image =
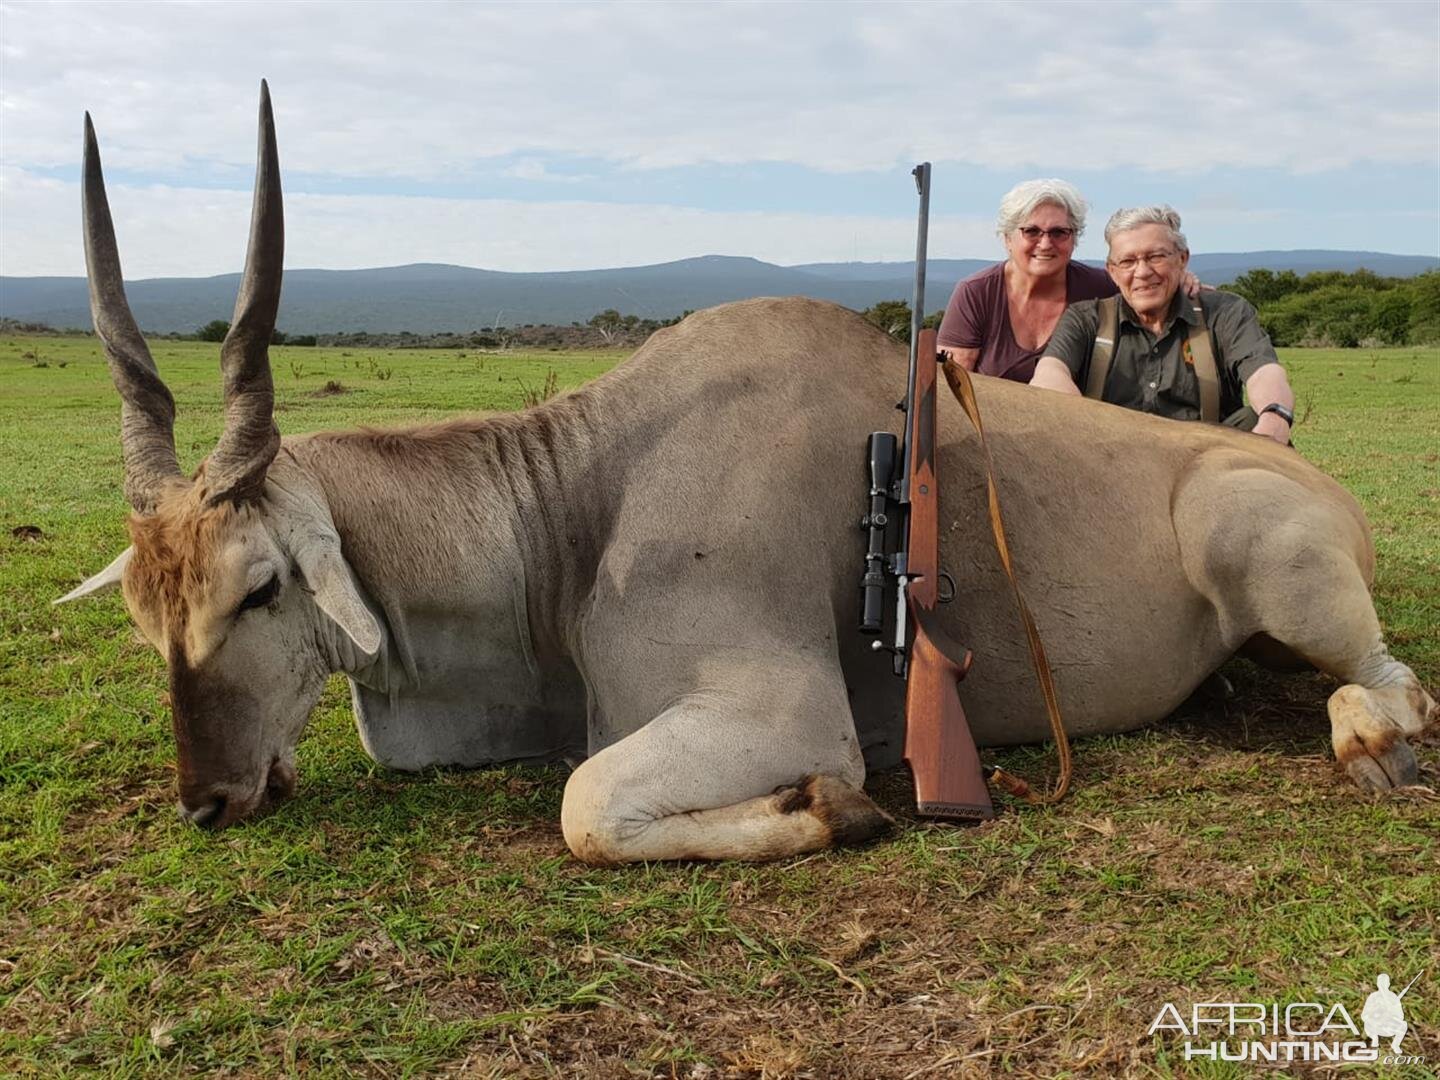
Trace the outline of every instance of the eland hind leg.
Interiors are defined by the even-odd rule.
[[[1337,551],[1314,557],[1328,572],[1309,578],[1310,596],[1305,602],[1293,599],[1304,594],[1292,591],[1289,605],[1280,606],[1278,594],[1271,601],[1274,610],[1265,618],[1265,631],[1321,670],[1343,681],[1327,702],[1334,754],[1353,782],[1364,790],[1383,790],[1415,783],[1418,777],[1417,759],[1406,740],[1440,717],[1440,710],[1409,667],[1392,656],[1386,646],[1368,588],[1356,564]]]
[[[797,673],[792,666],[781,680],[743,672],[726,688],[708,687],[682,697],[641,728],[598,752],[578,767],[566,784],[561,815],[564,836],[573,853],[583,861],[600,864],[658,860],[770,860],[870,839],[888,829],[892,820],[863,793],[864,767],[839,671]]]
[[[1289,478],[1257,470],[1241,470],[1224,476],[1223,494],[1229,513],[1216,513],[1212,502],[1202,565],[1191,563],[1192,579],[1198,576],[1230,633],[1265,644],[1273,657],[1290,653],[1343,682],[1327,701],[1334,753],[1352,780],[1365,790],[1383,790],[1417,782],[1416,757],[1406,741],[1440,717],[1440,710],[1409,667],[1394,658],[1386,647],[1368,586],[1369,545],[1360,520],[1338,501],[1322,497]],[[1184,498],[1177,505],[1177,526],[1198,527],[1209,500]]]
[[[1393,657],[1386,646],[1368,588],[1357,565],[1338,551],[1307,557],[1325,568],[1323,575],[1310,577],[1309,596],[1282,606],[1278,596],[1287,586],[1277,585],[1265,623],[1266,632],[1318,668],[1343,682],[1327,702],[1333,751],[1352,781],[1365,790],[1384,790],[1417,783],[1419,766],[1407,741],[1440,717],[1440,709],[1408,666]]]

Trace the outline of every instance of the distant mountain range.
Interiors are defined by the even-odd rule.
[[[657,319],[753,296],[808,295],[862,310],[882,300],[910,298],[913,274],[912,262],[818,263],[784,267],[744,257],[706,256],[650,266],[565,272],[510,273],[431,263],[347,271],[302,269],[286,271],[278,328],[290,334],[343,332],[464,332],[496,326],[582,323],[606,309]],[[150,332],[192,332],[211,320],[231,317],[240,275],[230,274],[204,278],[158,278],[127,282],[127,294],[140,327]],[[1219,285],[1255,268],[1308,272],[1365,268],[1386,276],[1410,276],[1440,267],[1440,258],[1368,252],[1309,250],[1195,254],[1190,265],[1203,281]],[[87,282],[78,277],[0,277],[0,317],[64,328],[90,327]],[[957,281],[991,264],[987,259],[931,259],[927,268],[926,312],[942,308]]]

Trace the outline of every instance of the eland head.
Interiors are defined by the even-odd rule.
[[[336,648],[371,656],[382,646],[381,628],[359,594],[320,494],[271,473],[281,440],[273,419],[273,387],[268,351],[280,300],[284,241],[280,177],[273,116],[267,87],[262,81],[258,161],[248,250],[234,317],[221,349],[225,420],[218,444],[191,478],[181,473],[173,437],[174,403],[128,306],[93,126],[86,115],[83,190],[85,246],[93,322],[122,402],[121,433],[131,546],[102,571],[56,602],[68,601],[120,586],[133,620],[166,661],[177,751],[181,816],[199,825],[223,828],[295,788],[294,747],[331,669]]]

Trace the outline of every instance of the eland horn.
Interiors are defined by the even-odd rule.
[[[84,175],[82,196],[85,252],[93,323],[107,359],[113,381],[122,399],[121,434],[125,473],[124,490],[128,502],[140,514],[152,513],[164,488],[184,479],[176,455],[173,432],[175,408],[173,397],[163,381],[126,300],[112,219],[105,191],[96,136],[88,111],[85,117]]]
[[[207,502],[246,501],[258,498],[269,465],[279,449],[280,437],[273,420],[274,391],[268,349],[277,318],[282,283],[284,240],[282,197],[274,120],[267,83],[261,82],[259,143],[250,233],[245,268],[231,326],[220,351],[224,389],[225,422],[222,434],[206,465]]]

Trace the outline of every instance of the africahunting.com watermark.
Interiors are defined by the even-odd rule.
[[[1397,993],[1390,988],[1389,974],[1378,974],[1373,991],[1364,999],[1358,1026],[1343,1002],[1195,1002],[1186,1011],[1166,1001],[1150,1025],[1147,1035],[1183,1039],[1184,1060],[1204,1059],[1231,1062],[1342,1062],[1398,1065],[1421,1064],[1424,1056],[1405,1053],[1402,1045],[1409,1030],[1403,1001],[1423,972]]]

